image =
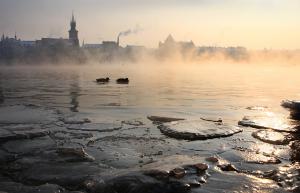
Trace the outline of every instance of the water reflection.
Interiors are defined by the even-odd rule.
[[[78,97],[79,99],[81,88],[80,90],[79,81],[79,76],[77,75],[73,75],[71,76],[70,93],[70,97],[71,101],[70,102],[71,106],[70,107],[70,111],[74,112],[78,112],[79,102]]]
[[[3,103],[4,103],[4,97],[2,85],[1,80],[0,83],[0,104]]]

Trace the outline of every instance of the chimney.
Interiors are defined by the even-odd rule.
[[[117,43],[118,48],[119,46],[120,34],[119,36],[118,34]]]

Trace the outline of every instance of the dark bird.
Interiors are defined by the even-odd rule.
[[[129,83],[129,79],[127,78],[120,78],[115,81],[119,84],[128,84]]]
[[[96,82],[99,83],[108,83],[110,79],[108,77],[106,78],[100,78],[96,79]]]

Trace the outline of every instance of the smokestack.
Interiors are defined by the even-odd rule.
[[[117,45],[119,48],[119,43],[120,35],[119,33],[117,40]]]

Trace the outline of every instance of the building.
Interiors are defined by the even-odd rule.
[[[119,47],[118,42],[112,41],[103,41],[102,44],[104,50],[107,51],[113,51],[118,49]]]
[[[18,40],[16,34],[14,38],[13,38],[6,36],[3,34],[1,38],[1,39],[0,43],[1,47],[10,47],[19,46],[19,45],[21,41],[19,38]]]
[[[22,40],[17,38],[17,35],[16,35],[12,38],[8,37],[3,34],[1,38],[1,39],[0,43],[1,47],[7,47],[5,48],[12,47],[27,48],[31,48],[36,46],[36,41],[22,41]]]
[[[22,55],[24,49],[22,48],[21,44],[21,40],[17,38],[16,34],[14,38],[13,38],[6,36],[3,34],[1,38],[0,45],[0,61],[3,59],[9,61],[11,61],[15,59],[15,57],[18,57]]]
[[[84,44],[83,42],[82,47],[82,48],[87,49],[102,49],[103,45],[104,44]]]
[[[164,58],[176,56],[180,56],[184,58],[187,58],[192,56],[190,55],[194,55],[197,49],[193,41],[175,41],[171,34],[169,35],[164,42],[159,42],[158,56]]]
[[[78,31],[76,28],[76,23],[74,15],[72,14],[70,23],[69,38],[42,38],[38,40],[30,41],[24,41],[19,39],[16,34],[13,38],[6,36],[3,34],[0,40],[0,62],[8,62],[6,63],[14,62],[18,62],[18,61],[31,63],[34,62],[48,61],[55,62],[67,60],[80,62],[84,60],[84,57],[80,51],[79,46]]]
[[[102,44],[87,44],[83,43],[82,48],[87,49],[96,49],[106,52],[116,51],[120,49],[121,47],[119,45],[119,37],[116,43],[116,41],[102,41]]]
[[[69,39],[57,38],[43,38],[40,40],[36,40],[36,46],[39,47],[47,48],[60,47],[70,47],[74,46],[73,41]]]
[[[146,53],[147,50],[145,46],[133,45],[127,45],[124,49],[127,55],[140,55],[142,53]]]
[[[70,23],[69,37],[70,38],[41,38],[40,40],[36,40],[36,41],[35,45],[38,47],[49,48],[58,47],[63,48],[70,47],[79,47],[78,31],[76,28],[76,22],[73,12],[72,15]]]
[[[62,48],[71,47],[79,47],[79,44],[78,31],[76,28],[76,22],[73,12],[72,15],[70,23],[70,30],[68,31],[69,35],[69,38],[43,38],[40,40],[36,40],[36,46],[38,47],[49,48],[58,47]]]
[[[36,41],[20,41],[20,45],[25,48],[32,48],[36,46]]]
[[[72,14],[72,18],[70,24],[69,36],[69,40],[73,43],[74,46],[79,47],[79,44],[78,31],[76,28],[76,21],[74,17],[74,14]]]
[[[3,34],[0,41],[2,49],[3,48],[17,48],[15,47],[28,48],[41,47],[45,48],[62,47],[79,47],[78,31],[76,28],[76,23],[75,18],[73,13],[70,24],[69,37],[70,38],[41,38],[40,40],[30,41],[23,41],[17,38],[17,35],[13,38],[8,37]]]
[[[163,42],[159,42],[159,49],[165,50],[164,49],[168,50],[170,49],[174,50],[172,49],[177,49],[183,51],[191,49],[195,49],[196,47],[194,43],[192,42],[194,41],[186,41],[188,42],[181,41],[179,42],[175,41],[171,34],[166,38],[167,39]]]

